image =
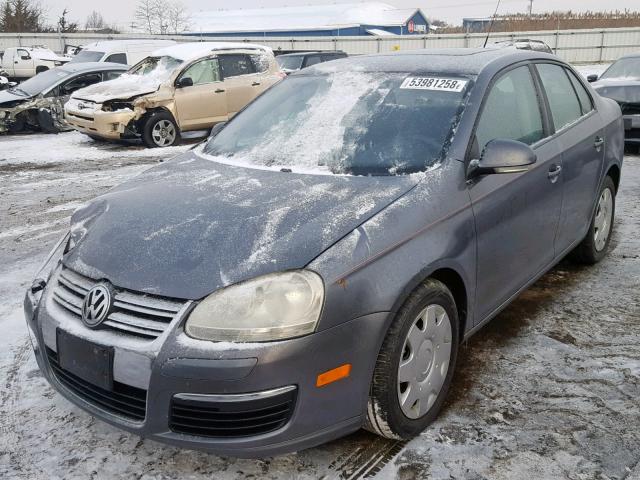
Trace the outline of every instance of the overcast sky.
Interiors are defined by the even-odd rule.
[[[99,11],[108,23],[117,25],[124,29],[132,20],[137,0],[41,0],[41,4],[47,11],[49,22],[53,24],[64,8],[68,9],[70,19],[83,24],[88,14],[93,10]],[[492,15],[496,5],[496,1],[479,0],[383,0],[383,2],[400,7],[420,7],[429,18],[439,18],[454,24],[460,24],[462,17],[483,17]],[[232,2],[217,0],[182,0],[194,17],[199,11],[232,8],[252,8],[333,3],[355,3],[354,0],[341,1],[313,0],[236,0]],[[553,10],[567,10],[582,11],[587,10],[640,9],[640,2],[636,0],[533,0],[533,12],[539,12]],[[499,13],[522,12],[528,8],[529,0],[501,0]]]

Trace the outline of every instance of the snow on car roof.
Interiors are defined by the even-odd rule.
[[[159,48],[176,44],[175,40],[160,40],[148,38],[142,38],[140,39],[114,40],[99,41],[90,43],[82,46],[82,50],[94,50],[123,48],[130,45],[140,45],[151,46],[155,45]]]
[[[194,42],[190,43],[183,43],[159,49],[153,52],[152,56],[168,56],[185,61],[203,56],[215,51],[231,49],[252,50],[259,50],[265,52],[273,52],[270,48],[265,46],[247,43],[229,42]]]

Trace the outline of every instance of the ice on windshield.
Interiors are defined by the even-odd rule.
[[[302,62],[304,58],[303,56],[280,56],[275,58],[276,59],[281,68],[285,70],[297,70],[301,68]]]
[[[627,79],[640,80],[640,57],[632,57],[628,58],[622,58],[614,63],[602,74],[601,79]]]
[[[457,85],[465,88],[442,90],[422,88],[418,82],[411,86],[405,81],[411,75],[396,73],[338,72],[328,75],[307,75],[291,77],[277,85],[250,105],[211,140],[204,149],[205,154],[217,161],[263,167],[289,168],[293,171],[305,172],[322,170],[333,173],[363,175],[390,175],[423,171],[440,160],[447,145],[455,122],[462,109],[468,79],[451,79],[447,85]]]

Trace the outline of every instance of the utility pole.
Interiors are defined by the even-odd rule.
[[[530,18],[532,15],[533,0],[529,0],[528,14]]]

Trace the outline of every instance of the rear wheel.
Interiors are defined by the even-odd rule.
[[[163,111],[156,111],[147,117],[143,124],[142,139],[144,144],[148,147],[166,147],[176,145],[180,140],[180,134],[179,129],[170,113]]]
[[[386,438],[405,439],[417,435],[435,419],[443,403],[451,383],[457,357],[459,322],[455,301],[446,286],[437,280],[428,279],[411,294],[397,314],[385,338],[377,360],[371,386],[365,428]]]
[[[604,181],[598,196],[597,204],[586,236],[576,248],[573,253],[574,258],[581,263],[594,264],[598,262],[605,256],[609,246],[613,225],[615,210],[615,185],[611,177],[607,176]]]

